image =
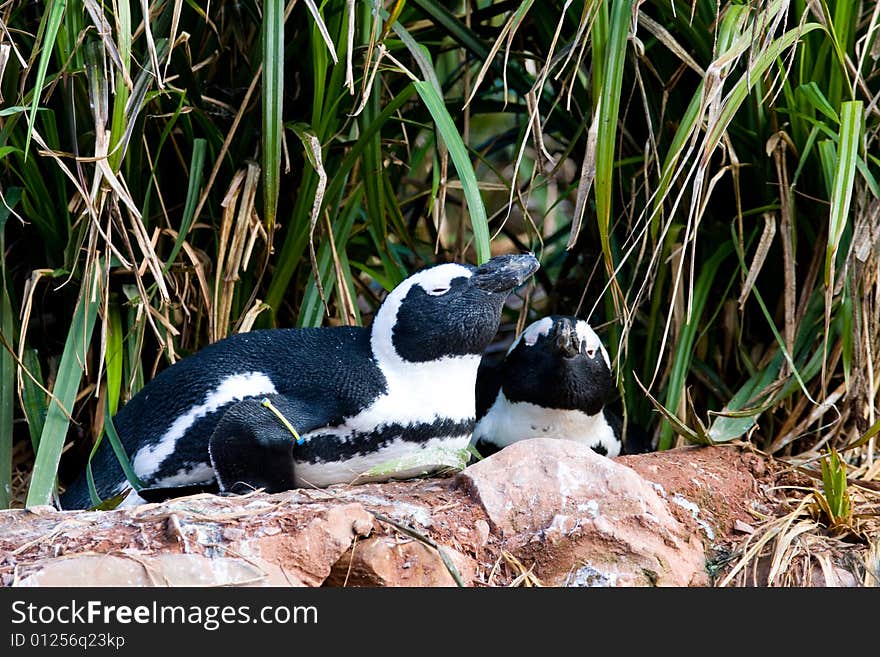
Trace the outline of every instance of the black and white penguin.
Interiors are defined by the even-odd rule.
[[[586,321],[566,316],[547,316],[529,325],[513,343],[500,363],[492,363],[487,356],[479,369],[476,393],[477,419],[472,442],[481,456],[487,456],[514,442],[535,437],[547,437],[571,440],[585,444],[598,453],[612,458],[622,452],[622,420],[605,405],[614,388],[609,356],[600,339]]]
[[[482,351],[496,335],[506,297],[538,269],[538,261],[531,254],[498,256],[479,267],[450,263],[425,269],[407,278],[387,295],[375,314],[371,327],[337,327],[267,330],[238,334],[210,345],[161,372],[119,411],[112,421],[138,476],[149,490],[188,487],[216,481],[222,492],[243,492],[257,487],[272,491],[351,482],[370,469],[427,447],[467,448],[475,422],[474,388]],[[106,439],[92,461],[97,490],[102,499],[120,493],[129,485]],[[84,473],[62,496],[62,508],[84,508],[92,506]],[[275,411],[285,418],[300,437],[297,441]],[[124,503],[137,503],[142,500],[133,493]],[[397,479],[418,473],[394,472]]]

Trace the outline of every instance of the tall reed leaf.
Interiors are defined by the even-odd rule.
[[[842,102],[840,130],[838,137],[838,155],[831,198],[831,209],[829,217],[828,238],[825,263],[825,286],[831,285],[832,267],[848,219],[855,176],[863,109],[863,101]]]
[[[273,233],[276,217],[280,181],[281,159],[282,110],[284,82],[284,0],[267,0],[263,5],[262,47],[263,53],[262,115],[262,161],[264,209],[263,213],[269,235]],[[314,6],[309,4],[310,12]]]
[[[0,204],[0,335],[2,339],[0,343],[0,508],[9,508],[11,500],[11,474],[12,466],[14,405],[14,386],[15,362],[11,351],[14,346],[13,308],[8,292],[5,235],[5,226],[13,207],[19,200],[21,191],[18,187],[5,190],[6,196]]]
[[[0,342],[0,508],[9,508],[11,500],[11,487],[13,436],[13,418],[15,363],[11,350],[14,344],[13,333],[13,312],[6,285],[5,262],[0,262],[0,334],[2,338]],[[3,229],[0,225],[0,261],[5,253],[5,245],[2,236]]]
[[[171,252],[166,261],[164,268],[166,272],[175,260],[188,234],[194,218],[195,209],[199,198],[207,144],[207,140],[203,138],[198,138],[193,141],[193,150],[191,159],[187,184],[187,194],[179,231]]]
[[[80,297],[74,312],[62,355],[53,391],[55,398],[50,404],[41,437],[26,501],[27,507],[51,503],[59,460],[66,437],[72,411],[87,360],[87,353],[99,305],[99,299],[94,288],[95,283],[86,276]]]
[[[22,372],[22,404],[28,426],[29,432],[34,453],[37,451],[48,407],[47,396],[41,388],[44,384],[38,354],[34,348],[26,348],[23,354],[22,364],[26,372]]]
[[[685,321],[677,347],[668,386],[665,405],[667,409],[677,409],[684,390],[685,381],[691,365],[695,343],[701,319],[705,310],[714,279],[720,265],[734,250],[730,242],[725,242],[720,246],[709,260],[704,263],[696,281],[693,308],[689,319]],[[662,428],[658,448],[662,450],[672,447],[673,432],[670,425],[664,424]]]
[[[106,376],[107,386],[106,393],[108,410],[112,416],[118,410],[120,398],[123,387],[123,338],[121,312],[117,304],[111,304],[108,309],[108,330],[106,352]]]
[[[601,96],[598,108],[599,116],[599,123],[596,147],[596,171],[595,188],[597,220],[602,250],[609,273],[614,267],[610,247],[609,230],[611,219],[612,198],[614,193],[612,177],[613,172],[624,65],[626,60],[627,42],[632,16],[632,0],[614,0],[612,4],[609,31],[603,54],[604,60],[604,67]]]
[[[46,26],[41,45],[40,59],[37,70],[37,74],[33,90],[24,151],[24,157],[27,158],[38,105],[40,100],[48,68],[51,60],[56,38],[66,8],[66,0],[49,0],[49,6],[48,11],[45,15],[46,19]]]
[[[129,2],[119,2],[114,5],[119,47],[118,51],[119,63],[121,70],[116,77],[116,92],[114,96],[111,126],[110,151],[109,160],[111,170],[118,172],[126,150],[124,140],[124,136],[131,123],[126,116],[126,108],[130,95],[130,86],[132,82],[130,78],[132,29],[131,20],[131,7]],[[109,43],[106,50],[111,50],[112,44],[109,37],[105,37]]]
[[[94,481],[93,471],[91,465],[92,460],[101,444],[104,434],[106,436],[127,480],[135,491],[141,490],[145,485],[135,472],[126,453],[122,442],[115,429],[108,404],[106,403],[104,413],[104,431],[94,444],[90,453],[86,469],[87,482],[92,505],[98,507],[105,501],[100,499]]]
[[[467,149],[450,116],[443,101],[429,82],[413,81],[414,86],[434,119],[437,129],[447,146],[449,153],[460,179],[464,195],[467,200],[478,263],[482,264],[490,259],[489,231],[487,215]]]

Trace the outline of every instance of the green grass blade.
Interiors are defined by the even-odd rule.
[[[803,96],[810,105],[830,119],[835,123],[839,123],[839,116],[825,96],[815,81],[799,86],[797,90],[798,94]]]
[[[117,11],[114,16],[117,28],[119,64],[122,70],[116,75],[116,92],[114,96],[111,124],[110,150],[109,161],[111,170],[118,172],[125,153],[124,135],[130,124],[125,111],[130,95],[131,47],[132,43],[131,7],[129,2],[118,2],[115,7]]]
[[[847,276],[841,296],[840,306],[837,318],[840,323],[841,327],[839,332],[841,336],[842,346],[842,351],[841,355],[845,382],[848,391],[850,388],[854,346],[854,313],[855,311],[850,286],[850,277]]]
[[[364,177],[363,175],[369,228],[377,235],[376,240],[379,254],[385,253],[387,249],[387,219],[385,189],[383,178],[387,175],[383,160],[381,134],[377,132],[367,139],[363,157]],[[374,84],[359,120],[360,126],[372,124],[380,113],[379,106],[379,98],[380,92],[379,85]]]
[[[475,31],[469,28],[447,8],[447,3],[441,3],[434,0],[410,0],[410,4],[419,8],[430,20],[470,53],[476,61],[481,62],[491,61],[491,66],[498,75],[503,75],[513,83],[512,87],[522,95],[526,93],[532,88],[533,84],[527,77],[519,66],[509,64],[505,69],[504,58],[489,58],[490,49],[480,38]]]
[[[287,223],[287,230],[282,247],[275,257],[275,266],[266,296],[266,302],[275,314],[278,310],[308,245],[311,209],[317,183],[317,176],[311,167],[306,167],[299,187],[293,212]],[[337,106],[347,93],[344,84],[344,67],[333,67],[329,85],[324,85],[326,74],[326,48],[313,37],[306,46],[311,48],[313,61],[312,118],[311,122],[323,144],[329,143],[337,129],[333,116],[338,110]],[[347,151],[346,155],[329,168],[330,177],[324,197],[334,202],[342,197],[351,172],[357,164],[364,165],[366,149],[392,116],[403,107],[415,91],[411,85],[407,85],[385,106],[372,122],[367,123],[358,117],[359,133],[355,142]],[[366,32],[369,20],[363,23]]]
[[[141,479],[135,473],[116,430],[109,412],[109,406],[105,406],[104,427],[104,432],[109,440],[112,448],[125,474],[126,478],[135,490],[139,490],[145,486]]]
[[[105,404],[104,431],[94,444],[91,450],[86,467],[87,482],[92,506],[97,507],[104,503],[96,490],[91,462],[98,450],[104,436],[110,441],[111,447],[128,481],[136,491],[144,488],[144,484],[134,471],[113,423],[109,404]]]
[[[753,298],[757,301],[767,323],[776,341],[779,348],[790,368],[794,378],[806,397],[815,404],[807,389],[802,376],[794,359],[794,355],[789,352],[785,342],[776,326],[772,315],[769,311],[757,286],[755,286],[752,291]],[[738,250],[737,251],[740,266],[744,272],[748,270],[742,253]],[[799,334],[796,343],[796,348],[801,335]],[[727,244],[732,244],[735,242],[727,242]]]
[[[193,141],[193,150],[189,172],[187,194],[179,231],[175,243],[163,269],[165,273],[174,262],[188,234],[193,221],[195,208],[199,198],[207,144],[207,139],[198,138]]]
[[[708,158],[718,145],[733,119],[752,89],[772,64],[774,64],[783,53],[806,34],[821,27],[817,24],[809,23],[800,28],[793,29],[771,42],[768,47],[756,57],[749,74],[740,77],[724,100],[717,118],[709,127],[702,148],[703,157]]]
[[[817,146],[819,154],[821,169],[826,188],[829,198],[833,195],[833,191],[835,183],[835,173],[837,165],[837,149],[833,140],[829,139],[819,141]]]
[[[742,436],[756,423],[758,415],[767,409],[763,406],[756,408],[752,407],[746,415],[736,412],[743,410],[747,404],[753,403],[759,399],[760,393],[770,385],[777,376],[783,360],[781,356],[773,359],[769,365],[755,374],[742,386],[717,415],[709,428],[708,432],[713,442],[718,443],[730,441]]]
[[[123,384],[123,338],[121,312],[117,304],[111,304],[108,309],[109,319],[105,361],[106,365],[107,404],[111,415],[117,412]]]
[[[601,246],[609,272],[614,270],[609,235],[612,201],[614,194],[613,179],[614,158],[617,141],[617,126],[619,115],[624,65],[626,61],[627,42],[632,16],[631,0],[615,0],[612,5],[608,36],[603,52],[604,70],[602,80],[602,90],[598,108],[599,116],[599,124],[596,145],[596,175],[594,184],[596,203],[597,223],[599,230]]]
[[[409,101],[416,90],[413,85],[408,85],[402,89],[364,129],[357,140],[337,167],[327,186],[326,197],[332,199],[338,198],[342,192],[349,174],[362,157],[371,139],[380,133],[383,127],[395,113]]]
[[[279,191],[282,154],[281,150],[283,93],[284,87],[284,0],[268,0],[263,5],[262,47],[263,52],[262,121],[263,126],[262,137],[263,219],[266,223],[268,234],[272,234],[275,224]],[[313,4],[308,6],[312,10]]]
[[[880,418],[874,422],[874,423],[863,435],[854,442],[846,447],[846,449],[854,449],[862,446],[868,443],[873,438],[880,434]]]
[[[58,32],[57,40],[56,61],[66,62],[71,61],[75,70],[82,71],[85,64],[81,38],[87,28],[86,11],[82,0],[69,0],[67,9],[64,13],[63,23]]]
[[[831,209],[829,217],[828,240],[824,273],[826,286],[831,285],[832,265],[837,253],[843,233],[848,221],[855,175],[862,121],[863,101],[850,101],[841,104],[841,122],[838,140],[838,154],[831,199]]]
[[[392,29],[399,37],[413,57],[424,79],[432,84],[439,95],[442,95],[442,88],[436,74],[436,70],[429,51],[425,46],[417,42],[415,38],[399,23],[395,21],[392,25]],[[387,11],[381,10],[381,16],[386,20],[391,19]]]
[[[805,145],[802,152],[794,175],[791,180],[792,186],[796,186],[806,165],[813,162],[814,158],[810,157],[815,146],[819,133],[819,127],[813,126],[808,134]]]
[[[722,244],[709,260],[703,264],[695,285],[693,308],[689,321],[684,324],[678,343],[668,384],[665,408],[676,410],[684,392],[685,381],[690,367],[701,318],[708,300],[713,281],[720,265],[729,256],[733,249],[730,241]],[[657,449],[662,450],[672,448],[672,425],[663,424]]]
[[[65,12],[66,0],[49,0],[46,27],[41,45],[41,51],[33,93],[28,123],[24,152],[27,159],[37,108],[39,103],[49,64],[51,60],[56,38]]]
[[[14,417],[15,360],[11,351],[14,345],[13,309],[7,286],[5,232],[5,226],[13,208],[19,201],[21,192],[20,188],[8,188],[0,204],[0,333],[2,337],[0,344],[0,509],[9,508],[12,496],[11,484],[12,478],[13,426]]]
[[[714,152],[718,144],[753,87],[770,66],[778,60],[779,56],[806,34],[822,27],[815,23],[809,23],[800,28],[792,30],[772,42],[769,47],[758,55],[751,67],[750,74],[741,76],[722,103],[719,114],[709,127],[701,149],[705,157]],[[651,219],[651,228],[652,236],[656,236],[659,230],[659,220],[663,202],[674,179],[679,159],[685,150],[690,139],[697,127],[703,110],[702,96],[705,92],[705,84],[701,82],[681,120],[664,162],[663,172],[654,197]],[[744,46],[738,45],[738,50]]]
[[[858,19],[858,3],[837,0],[833,5],[833,14],[827,26],[831,36],[831,41],[835,55],[835,64],[830,67],[828,84],[829,88],[829,98],[833,106],[837,106],[845,94],[851,97],[853,92],[852,83],[849,78],[846,59],[848,54],[852,52],[852,44],[855,24]]]
[[[11,484],[12,478],[13,421],[15,366],[13,355],[9,350],[14,343],[13,333],[14,329],[12,304],[7,291],[4,261],[0,278],[0,333],[3,339],[0,343],[0,390],[0,509],[9,508],[12,496]],[[4,257],[4,240],[0,236],[0,260]]]
[[[446,144],[462,185],[464,195],[467,200],[478,263],[484,263],[491,257],[489,241],[488,219],[469,154],[442,99],[431,84],[425,81],[414,81],[413,84],[432,116],[439,132]]]
[[[73,316],[58,369],[58,373],[53,390],[56,400],[50,405],[41,437],[26,501],[27,507],[51,503],[59,461],[70,421],[69,416],[73,408],[82,377],[99,304],[98,296],[92,299],[92,285],[86,280]]]
[[[846,467],[840,458],[836,450],[832,448],[826,456],[821,460],[821,467],[825,499],[828,505],[831,517],[829,519],[832,524],[848,520],[850,513],[850,502],[847,487]]]
[[[652,238],[656,238],[659,232],[661,215],[663,208],[663,203],[674,178],[679,160],[686,149],[689,141],[697,127],[700,116],[701,100],[704,84],[701,82],[683,115],[666,155],[660,180],[656,191],[654,195],[653,208],[650,220]]]
[[[86,479],[92,507],[100,507],[102,500],[98,492],[94,480],[93,470],[91,466],[91,460],[95,453],[96,453],[100,438],[93,447],[90,453],[89,460],[86,465]]]
[[[124,390],[128,398],[137,393],[144,385],[144,371],[140,356],[143,347],[145,330],[147,322],[141,311],[142,302],[136,287],[132,285],[122,286],[128,302],[126,338],[125,336],[126,357],[124,364]]]
[[[871,193],[875,198],[880,199],[880,185],[874,176],[865,160],[860,157],[856,158],[856,167],[860,174],[861,174]]]
[[[48,408],[48,400],[44,391],[40,388],[44,383],[38,355],[34,348],[26,348],[23,354],[22,363],[27,372],[22,374],[22,404],[28,426],[34,454],[38,451],[39,442]]]

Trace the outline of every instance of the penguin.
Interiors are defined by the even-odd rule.
[[[587,445],[599,454],[610,457],[620,455],[623,446],[621,418],[605,406],[615,388],[609,356],[599,337],[586,321],[567,316],[547,316],[530,324],[512,344],[500,364],[485,356],[479,368],[476,392],[477,421],[472,439],[473,446],[483,458],[518,440],[536,437],[547,437],[572,440]]]
[[[134,471],[146,486],[141,496],[133,491],[122,503],[129,505],[143,502],[151,490],[190,491],[194,487],[215,485],[223,493],[243,493],[260,487],[270,492],[367,480],[359,477],[372,468],[427,448],[467,449],[475,422],[475,382],[482,352],[496,335],[506,297],[536,271],[540,264],[532,254],[496,256],[480,266],[450,263],[423,269],[398,284],[380,304],[369,327],[331,327],[258,330],[234,335],[205,347],[164,370],[138,392],[112,419]],[[97,491],[102,498],[121,494],[129,485],[106,439],[91,460]],[[62,509],[89,508],[91,504],[85,472],[62,494]],[[416,472],[394,472],[394,479],[422,474],[423,467]]]

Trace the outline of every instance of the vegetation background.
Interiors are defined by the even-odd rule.
[[[876,2],[843,0],[718,2],[714,0],[478,0],[468,1],[276,0],[197,3],[193,0],[4,0],[0,9],[0,508],[45,503],[83,464],[111,414],[161,369],[210,342],[255,327],[362,323],[385,291],[426,263],[485,260],[493,253],[534,250],[543,268],[512,307],[501,332],[507,335],[547,312],[589,318],[610,347],[628,420],[649,430],[659,450],[684,442],[749,441],[755,448],[805,465],[825,457],[827,518],[847,522],[846,481],[872,482],[880,478],[875,446],[880,321],[878,139],[880,128],[880,11]]]

